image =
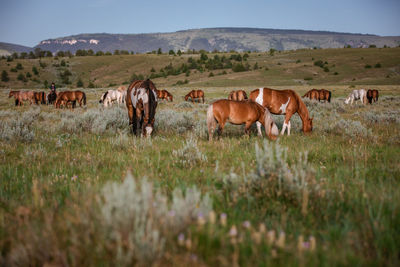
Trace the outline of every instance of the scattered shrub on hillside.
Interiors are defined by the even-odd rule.
[[[379,63],[376,63],[374,67],[377,68],[381,68],[383,66]]]
[[[3,70],[1,76],[1,81],[4,82],[8,82],[10,80],[8,74],[6,70]]]
[[[367,69],[372,68],[372,66],[368,64],[367,64],[363,67]]]
[[[18,80],[20,81],[27,82],[27,80],[24,74],[20,73],[17,77]]]
[[[21,63],[17,63],[16,68],[18,70],[22,70],[23,68],[22,64]]]
[[[304,77],[305,82],[306,81],[310,81],[314,79],[311,77]]]

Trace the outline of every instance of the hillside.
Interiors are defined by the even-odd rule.
[[[262,29],[252,28],[210,28],[206,29],[197,29],[165,33],[129,34],[108,34],[104,33],[92,34],[82,34],[60,38],[43,40],[35,47],[54,52],[59,51],[69,51],[74,52],[79,49],[98,51],[105,51],[124,50],[142,53],[154,51],[160,48],[164,51],[175,50],[179,50],[186,51],[190,49],[212,51],[216,50],[221,51],[267,51],[272,48],[279,50],[288,50],[317,47],[320,48],[341,48],[349,45],[353,47],[367,47],[372,44],[378,47],[388,46],[392,47],[400,45],[400,37],[383,37],[372,35],[316,31],[292,30]]]
[[[90,82],[97,87],[111,87],[121,84],[128,84],[133,78],[150,77],[160,86],[175,86],[196,87],[253,86],[338,85],[400,85],[400,48],[386,48],[342,49],[304,49],[293,51],[276,52],[272,55],[268,53],[210,53],[206,55],[208,59],[199,64],[201,55],[197,54],[185,54],[181,56],[146,54],[130,55],[90,56],[66,58],[19,59],[10,62],[0,60],[0,72],[5,70],[10,78],[9,82],[0,82],[0,87],[7,88],[42,88],[45,81],[49,83],[55,81],[59,86],[76,87],[79,79],[83,82],[83,87],[88,87]],[[248,70],[234,72],[233,68],[218,68],[216,61],[226,60],[225,65],[242,66]],[[240,54],[241,62],[230,58],[238,58]],[[16,69],[19,62],[23,69]],[[37,74],[33,73],[33,68],[37,69]]]
[[[0,42],[0,56],[6,56],[10,55],[15,52],[19,53],[24,52],[29,52],[33,50],[33,48],[25,46],[14,44],[2,42]]]

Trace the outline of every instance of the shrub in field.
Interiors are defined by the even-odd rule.
[[[194,112],[179,112],[169,109],[164,109],[156,113],[155,126],[156,129],[161,131],[183,133],[187,131],[192,129],[194,125]]]
[[[30,142],[34,140],[35,134],[33,128],[33,124],[35,120],[39,115],[41,109],[31,109],[20,115],[18,112],[10,113],[16,116],[10,117],[4,121],[0,125],[0,140],[11,141]]]
[[[198,146],[196,139],[192,136],[190,136],[185,142],[182,148],[181,148],[177,150],[173,150],[173,155],[177,158],[177,162],[182,165],[185,166],[192,166],[199,163],[207,161],[207,157],[201,152]]]

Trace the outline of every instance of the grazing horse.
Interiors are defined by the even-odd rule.
[[[83,105],[86,105],[86,95],[84,92],[77,90],[79,91],[66,91],[58,93],[58,94],[57,98],[55,102],[55,107],[60,109],[61,105],[66,105],[69,103],[67,102],[72,102],[72,108],[75,108],[76,102],[77,100],[81,108],[83,102]]]
[[[373,90],[369,89],[367,92],[367,97],[369,104],[372,104],[372,101],[377,102],[378,100],[379,95],[379,91],[374,89]]]
[[[115,101],[117,101],[118,105],[123,103],[123,101],[124,93],[118,90],[108,90],[107,92],[103,93],[99,101],[99,103],[103,103],[104,107],[112,106],[112,102]]]
[[[236,90],[238,91],[234,91],[230,92],[229,97],[228,95],[228,100],[232,100],[239,101],[247,100],[248,98],[246,92],[243,90]]]
[[[268,110],[257,103],[250,101],[238,101],[222,99],[211,104],[207,111],[207,122],[209,137],[209,141],[212,141],[214,131],[218,122],[219,126],[219,135],[222,134],[226,121],[236,125],[245,124],[245,134],[249,134],[250,127],[254,122],[258,122],[265,127],[265,132],[268,138],[272,140],[276,139],[279,133],[276,125],[272,119],[270,112]],[[262,137],[261,128],[258,128],[258,135]]]
[[[51,90],[49,94],[48,92],[47,99],[47,103],[50,104],[56,103],[55,102],[56,100],[58,95],[55,91],[52,90],[52,92]]]
[[[10,91],[9,95],[9,99],[12,96],[14,96],[15,100],[15,105],[19,105],[19,106],[23,105],[23,101],[25,101],[29,100],[31,105],[35,102],[35,98],[34,93],[33,91]]]
[[[46,104],[46,99],[45,92],[41,91],[43,92],[34,92],[35,102],[35,104],[40,104],[38,103],[45,104]]]
[[[281,133],[283,135],[287,127],[289,136],[290,134],[291,125],[290,123],[290,119],[294,113],[298,113],[302,121],[302,129],[304,133],[311,132],[313,127],[312,118],[309,117],[309,113],[306,106],[297,93],[292,90],[277,90],[266,88],[260,88],[252,91],[249,96],[250,100],[254,101],[265,107],[273,114],[281,115],[285,115],[285,118]],[[257,122],[257,128],[262,126]]]
[[[167,99],[165,100],[173,102],[173,98],[172,94],[171,94],[166,90],[157,90],[157,95],[158,99]]]
[[[204,92],[201,90],[193,90],[191,91],[186,95],[185,96],[185,101],[188,101],[189,97],[190,97],[193,104],[195,99],[199,99],[199,102],[201,98],[203,103],[204,103]]]
[[[361,103],[366,104],[366,91],[364,89],[361,89],[357,90],[353,90],[349,95],[345,101],[345,104],[349,104],[349,101],[351,105],[353,104],[354,100],[360,100]]]
[[[331,92],[327,90],[323,89],[317,90],[319,89],[312,89],[306,93],[302,98],[307,97],[311,100],[315,99],[316,100],[320,101],[322,100],[330,102],[331,96]]]
[[[147,79],[148,80],[141,80],[133,81],[129,86],[127,92],[126,101],[126,105],[128,109],[129,123],[131,130],[133,134],[137,135],[137,130],[141,128],[142,135],[146,136],[150,136],[154,128],[155,115],[157,106],[157,97],[156,88],[154,84],[151,80]]]

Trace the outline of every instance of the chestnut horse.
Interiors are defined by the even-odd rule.
[[[55,105],[56,108],[60,108],[62,104],[63,105],[65,105],[69,103],[67,102],[72,102],[72,108],[75,108],[76,102],[77,100],[81,108],[82,106],[82,102],[85,106],[86,104],[86,95],[84,92],[77,90],[79,91],[66,91],[58,93],[57,98],[54,105]]]
[[[270,112],[268,110],[257,103],[250,101],[237,101],[221,99],[211,104],[207,111],[207,124],[209,137],[209,141],[212,141],[214,131],[218,122],[219,126],[219,135],[222,134],[226,121],[236,125],[245,124],[245,134],[249,134],[249,129],[254,122],[258,122],[265,127],[265,132],[268,138],[272,140],[276,139],[279,133],[276,125],[272,119]],[[258,135],[262,137],[261,129],[258,129]]]
[[[19,105],[19,106],[23,105],[23,101],[25,101],[29,100],[31,104],[35,102],[35,98],[34,93],[33,91],[10,91],[9,95],[9,99],[12,96],[14,96],[15,100],[15,105]]]
[[[201,90],[193,90],[191,91],[186,95],[185,96],[185,101],[188,101],[189,97],[190,97],[193,104],[195,99],[199,99],[199,102],[201,98],[203,103],[204,103],[204,92]]]
[[[236,90],[238,91],[234,91],[230,92],[229,97],[228,95],[228,100],[232,100],[239,101],[247,100],[248,98],[246,92],[243,90]]]
[[[147,79],[148,80],[137,80],[132,82],[129,86],[127,91],[126,104],[128,111],[129,121],[129,125],[133,134],[137,135],[137,130],[141,128],[142,135],[146,136],[150,136],[154,128],[155,115],[157,106],[157,97],[156,88],[154,84],[151,80]]]
[[[34,92],[35,102],[37,104],[41,103],[42,104],[46,104],[46,97],[45,92],[41,91],[43,92]]]
[[[173,98],[172,94],[171,94],[166,90],[157,90],[157,95],[158,99],[167,99],[165,100],[173,102]]]
[[[317,90],[319,89],[312,89],[306,93],[302,98],[307,97],[312,100],[314,99],[319,101],[324,100],[330,102],[331,96],[331,92],[327,90],[323,89]]]
[[[372,104],[372,101],[377,102],[378,100],[379,95],[379,91],[374,89],[373,90],[369,89],[367,92],[367,97],[369,104]]]
[[[281,115],[285,115],[285,119],[282,128],[281,135],[283,135],[287,127],[288,130],[288,135],[290,135],[291,124],[290,123],[290,119],[294,113],[298,113],[302,121],[302,129],[304,133],[311,132],[313,127],[312,118],[310,118],[308,110],[298,94],[292,90],[277,90],[266,88],[260,88],[252,91],[249,96],[250,100],[254,101],[265,107],[273,114]],[[258,122],[256,127],[262,127]]]

